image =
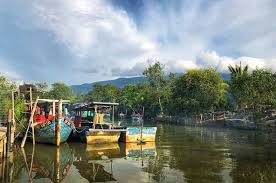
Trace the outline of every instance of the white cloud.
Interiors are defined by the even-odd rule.
[[[66,1],[67,0],[53,1],[45,1],[34,1],[33,5],[34,11],[38,16],[41,21],[39,25],[41,28],[51,32],[55,35],[56,39],[70,49],[74,55],[82,57],[94,58],[96,62],[120,62],[120,59],[125,60],[125,58],[132,58],[151,51],[155,49],[155,43],[151,42],[146,36],[138,32],[136,25],[125,11],[114,9],[107,1],[97,0],[92,1],[88,0]]]
[[[161,61],[165,66],[164,70],[166,74],[171,73],[169,72],[176,73],[182,73],[190,69],[204,68],[209,67],[217,69],[217,71],[223,73],[228,72],[228,66],[231,65],[233,66],[241,64],[244,65],[249,65],[249,69],[252,70],[257,68],[260,69],[267,69],[276,72],[276,59],[267,59],[248,57],[243,56],[235,58],[231,57],[224,56],[220,56],[217,52],[213,51],[203,51],[198,54],[195,60],[189,60],[179,59],[167,61],[161,60]],[[118,68],[111,71],[114,76],[136,76],[141,75],[146,67],[153,63],[153,61],[150,62],[144,61],[137,63],[131,67],[122,69]]]
[[[200,0],[190,1],[186,0],[178,1],[144,1],[143,6],[130,13],[122,5],[114,6],[111,1],[99,0],[51,0],[29,1],[29,4],[24,1],[0,1],[0,16],[6,18],[0,19],[0,48],[0,56],[14,62],[0,61],[0,71],[12,77],[21,77],[29,80],[33,78],[44,81],[53,82],[57,80],[72,83],[92,82],[96,80],[110,79],[116,76],[125,76],[140,75],[146,66],[148,58],[154,58],[166,64],[166,72],[183,72],[191,68],[199,68],[207,66],[215,67],[222,72],[226,72],[229,64],[239,64],[240,60],[252,68],[269,68],[276,72],[276,34],[275,30],[276,24],[275,20],[276,16],[275,1],[271,0],[230,0],[208,1]],[[40,70],[40,67],[48,67],[55,73],[62,73],[58,75],[51,74],[45,69]],[[142,14],[138,17],[134,17],[136,10]],[[59,72],[61,67],[64,72]]]
[[[262,68],[271,70],[276,73],[276,59],[266,59],[260,58],[246,57],[244,56],[236,58],[229,57],[223,56],[218,55],[215,51],[207,51],[199,54],[196,60],[196,64],[200,67],[207,67],[205,66],[213,67],[217,68],[218,71],[223,72],[227,72],[228,70],[228,66],[230,65],[234,66],[235,65],[239,65],[240,63],[243,65],[248,65],[251,70],[258,68],[260,69]]]

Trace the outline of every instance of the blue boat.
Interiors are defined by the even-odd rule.
[[[132,123],[135,124],[139,124],[143,122],[144,122],[143,117],[141,116],[131,116],[132,120]]]
[[[50,121],[43,125],[36,125],[35,128],[35,138],[36,142],[41,143],[56,144],[56,121]],[[61,120],[61,128],[60,141],[61,143],[66,141],[74,128],[74,124],[71,123],[66,121],[64,117]]]

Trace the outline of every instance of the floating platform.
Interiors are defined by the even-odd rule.
[[[128,143],[129,142],[135,143],[140,142],[154,142],[155,140],[156,135],[157,127],[130,127],[126,128],[126,131],[121,132],[121,136],[119,140],[119,141]]]

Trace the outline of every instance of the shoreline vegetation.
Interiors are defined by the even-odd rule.
[[[73,95],[72,89],[64,83],[55,83],[49,88],[46,83],[34,83],[34,98],[36,94],[43,98],[60,98],[70,100],[74,103],[78,103],[90,101],[115,102],[120,103],[117,113],[123,113],[130,116],[134,111],[141,114],[143,110],[145,119],[155,119],[158,121],[183,124],[206,125],[222,121],[223,126],[230,126],[238,128],[251,129],[270,129],[276,126],[276,74],[271,72],[270,70],[249,68],[248,65],[242,66],[242,64],[228,67],[231,77],[229,80],[223,80],[219,72],[213,68],[190,69],[184,73],[178,74],[170,73],[169,78],[165,77],[164,70],[166,66],[157,61],[148,65],[142,74],[147,78],[147,83],[130,84],[120,88],[110,84],[105,85],[97,84],[86,94],[81,94]],[[11,104],[11,91],[17,91],[18,89],[14,82],[10,81],[4,76],[0,76],[0,120],[4,121],[5,116]],[[24,110],[24,101],[18,97],[15,97],[16,120],[23,126],[25,122],[22,113]],[[218,115],[223,115],[219,120]]]

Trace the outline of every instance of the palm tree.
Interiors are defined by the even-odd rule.
[[[235,67],[234,67],[231,65],[228,66],[229,71],[231,72],[231,76],[234,77],[240,76],[247,73],[249,68],[247,64],[245,67],[242,67],[241,63],[240,61],[240,65],[235,65]]]

